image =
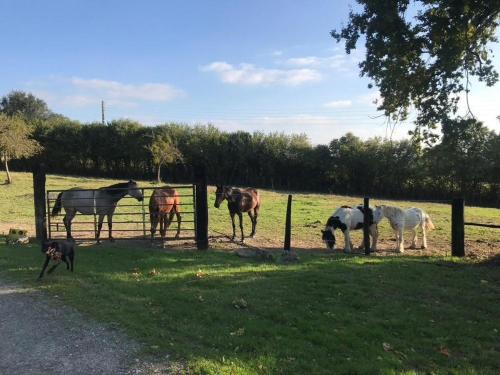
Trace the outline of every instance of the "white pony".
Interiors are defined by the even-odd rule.
[[[332,250],[334,247],[336,242],[334,232],[335,229],[340,228],[344,235],[344,252],[351,252],[353,246],[350,236],[350,230],[362,229],[364,220],[364,209],[362,205],[355,208],[347,206],[342,206],[335,211],[327,221],[325,228],[322,232],[322,238],[328,249]],[[378,220],[374,219],[373,209],[369,207],[369,225],[370,235],[372,238],[372,251],[376,250],[378,235],[378,229],[377,224],[382,219],[381,215]],[[360,246],[361,249],[364,246]]]
[[[381,205],[376,207],[374,211],[374,216],[380,220],[384,217],[387,217],[393,230],[395,231],[397,244],[395,249],[400,253],[404,252],[404,243],[403,234],[404,230],[411,230],[413,234],[411,248],[412,249],[416,249],[417,233],[416,229],[419,225],[422,229],[422,244],[421,248],[426,249],[427,247],[427,241],[426,232],[435,228],[435,227],[431,220],[430,216],[421,209],[412,207],[406,210],[397,207]]]

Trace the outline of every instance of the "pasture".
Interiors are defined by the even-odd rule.
[[[292,246],[296,249],[324,249],[320,232],[324,227],[327,219],[336,207],[343,205],[355,205],[363,203],[361,198],[331,195],[293,193],[292,226]],[[31,173],[14,173],[14,184],[0,186],[3,198],[0,202],[0,233],[6,233],[14,223],[27,228],[30,233],[34,233],[33,217],[34,217],[32,182]],[[263,203],[258,221],[256,238],[245,240],[249,245],[265,248],[279,249],[283,247],[284,228],[287,194],[265,190],[260,190]],[[427,250],[407,250],[405,255],[429,255],[448,256],[451,251],[451,206],[446,204],[371,199],[371,205],[380,204],[396,205],[405,208],[416,206],[424,209],[431,217],[436,227],[429,235],[429,246]],[[466,253],[470,257],[481,259],[500,253],[500,239],[499,230],[477,227],[465,227]],[[221,233],[228,235],[232,233],[231,224],[225,201],[218,210],[214,207],[215,197],[215,187],[209,187],[209,235],[219,238]],[[117,180],[82,178],[48,175],[47,180],[47,189],[61,190],[77,186],[83,188],[92,188],[114,184]],[[473,207],[465,207],[465,221],[484,223],[500,223],[500,209]],[[374,255],[395,255],[395,238],[385,218],[380,225],[379,247],[381,251]],[[232,249],[236,246],[221,237],[210,243],[212,248],[223,249]],[[352,231],[354,245],[358,246],[362,241],[362,231]],[[250,218],[244,213],[245,235],[249,234],[251,230]],[[343,248],[343,236],[338,231],[336,248]],[[103,228],[102,240],[106,240],[107,235],[106,221]],[[148,182],[139,182],[139,186],[150,187],[156,186]],[[183,242],[173,242],[173,247],[186,246]],[[127,212],[128,208],[119,206],[116,212]],[[409,247],[409,235],[406,234],[406,247]],[[114,231],[119,231],[120,225],[114,225]],[[142,225],[137,224],[136,229],[142,229]],[[127,220],[127,214],[120,217]],[[192,215],[184,217],[192,220]],[[186,223],[185,227],[193,227]]]
[[[136,241],[108,243],[98,246],[90,242],[77,248],[74,275],[61,268],[40,283],[35,282],[43,260],[37,244],[17,248],[0,244],[0,277],[14,279],[28,286],[40,289],[97,320],[122,329],[145,344],[146,351],[163,357],[167,352],[193,374],[256,374],[407,373],[495,374],[500,366],[500,269],[497,262],[485,258],[499,252],[499,233],[487,228],[466,228],[467,259],[451,259],[445,256],[449,252],[450,206],[442,204],[418,204],[431,215],[437,229],[429,234],[428,252],[408,250],[403,256],[393,253],[394,243],[392,234],[384,220],[380,234],[382,251],[369,258],[324,251],[319,231],[333,209],[342,204],[357,204],[361,199],[313,194],[294,194],[292,244],[302,260],[295,264],[264,263],[237,257],[227,250],[242,247],[215,236],[210,243],[213,251],[199,252],[187,244],[172,245],[166,250],[151,248],[145,243]],[[13,224],[28,228],[32,234],[33,206],[30,174],[15,173],[13,186],[0,186],[1,228],[4,232]],[[283,193],[262,191],[263,204],[255,238],[247,243],[264,248],[281,248],[286,197]],[[225,204],[218,210],[213,207],[214,195],[211,188],[209,201],[210,235],[231,234],[231,225]],[[48,176],[47,187],[57,189],[103,186],[117,181]],[[499,222],[499,210],[482,208],[466,208],[466,221]],[[245,216],[246,233],[250,232],[250,220]],[[361,242],[361,232],[354,236],[355,245]],[[412,202],[398,202],[401,207],[412,207]]]

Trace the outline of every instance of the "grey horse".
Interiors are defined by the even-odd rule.
[[[96,235],[97,243],[100,243],[100,234],[102,227],[104,216],[107,216],[109,235],[110,241],[114,241],[112,234],[112,218],[117,205],[118,201],[128,194],[140,201],[144,199],[142,191],[134,181],[130,181],[116,184],[94,190],[83,190],[79,188],[70,189],[59,193],[51,214],[55,217],[63,207],[66,213],[63,219],[67,234],[67,239],[72,239],[71,230],[71,223],[77,212],[88,215],[98,214],[98,226]]]

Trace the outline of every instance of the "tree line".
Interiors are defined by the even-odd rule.
[[[44,162],[51,173],[121,178],[154,179],[158,174],[159,165],[164,183],[189,182],[193,180],[193,167],[201,165],[206,168],[209,183],[287,190],[323,192],[350,195],[365,195],[378,197],[433,199],[448,199],[462,194],[469,203],[500,206],[500,136],[472,118],[443,122],[440,142],[426,146],[414,139],[392,141],[379,138],[363,140],[350,133],[333,140],[326,145],[312,145],[305,134],[230,132],[223,131],[212,125],[190,126],[173,122],[151,127],[130,120],[116,120],[107,124],[95,123],[84,124],[49,112],[34,118],[24,117],[29,125],[29,137],[39,145],[37,155],[11,161],[12,168],[19,170],[29,170],[37,163]],[[23,108],[33,108],[24,104],[17,113],[23,117]],[[7,117],[2,109],[10,106],[6,102],[0,110]]]

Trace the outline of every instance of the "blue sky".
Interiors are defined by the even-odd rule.
[[[359,77],[357,65],[363,52],[362,48],[348,57],[329,35],[331,29],[340,27],[347,19],[350,1],[294,0],[250,1],[108,1],[82,0],[48,1],[0,0],[0,32],[2,36],[0,82],[0,95],[15,89],[29,91],[46,100],[52,110],[83,122],[100,121],[100,100],[106,101],[106,119],[131,118],[149,125],[172,121],[194,124],[210,122],[225,130],[305,132],[314,143],[325,143],[350,131],[363,138],[388,134],[382,118],[372,118],[377,115],[373,101],[377,96],[376,90],[367,88],[368,81]],[[500,87],[486,88],[475,82],[471,98],[473,112],[492,129],[500,130],[498,102]],[[412,126],[408,123],[396,128],[395,137],[403,137]],[[495,66],[500,67],[500,49],[496,46]]]

